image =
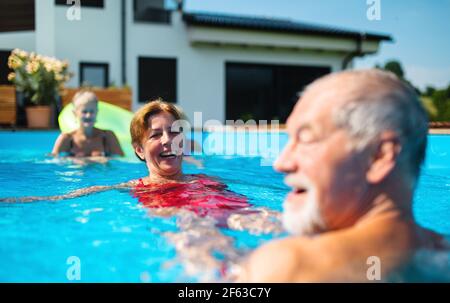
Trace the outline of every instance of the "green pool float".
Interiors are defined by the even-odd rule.
[[[131,145],[131,138],[129,129],[133,114],[132,112],[106,102],[100,101],[98,103],[98,113],[95,127],[106,130],[110,130],[114,132],[117,137],[124,152],[127,157],[135,155]],[[60,130],[65,133],[70,132],[78,128],[79,124],[73,112],[73,104],[71,103],[66,105],[59,115],[58,119]]]

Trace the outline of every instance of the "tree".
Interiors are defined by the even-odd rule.
[[[447,96],[447,92],[446,89],[442,89],[444,90],[435,90],[432,96],[433,103],[438,112],[438,121],[449,121],[450,115],[450,100]]]
[[[433,95],[436,90],[435,88],[431,86],[427,86],[425,90],[425,96],[429,96],[429,97],[433,96]]]
[[[404,72],[400,62],[399,62],[395,60],[391,60],[391,61],[386,62],[383,69],[391,72],[395,74],[398,78],[403,79],[404,79]]]

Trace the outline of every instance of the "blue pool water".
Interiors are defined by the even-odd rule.
[[[186,273],[186,264],[178,257],[176,248],[166,235],[180,232],[176,216],[158,216],[150,214],[126,191],[111,191],[88,196],[56,202],[44,202],[25,204],[0,204],[0,282],[69,282],[67,273],[72,264],[67,262],[69,257],[74,256],[81,262],[81,282],[172,282],[199,281],[198,277]],[[50,150],[58,132],[16,132],[2,131],[0,135],[0,197],[35,196],[55,195],[91,185],[110,185],[141,177],[147,174],[144,164],[133,159],[115,160],[105,164],[93,164],[82,166],[72,163],[57,161],[45,156]],[[261,166],[261,156],[203,156],[205,169],[201,169],[189,164],[184,165],[184,173],[202,173],[218,177],[234,191],[247,196],[256,207],[264,207],[279,211],[284,197],[288,190],[282,181],[283,177],[268,166]],[[416,192],[414,210],[417,221],[422,225],[445,235],[450,234],[450,136],[431,135],[429,142],[426,164]],[[248,232],[222,229],[221,233],[231,240],[233,247],[240,251],[247,251],[275,237],[285,236],[282,234],[255,235]],[[449,254],[436,256],[429,269],[449,267]],[[280,146],[284,145],[287,138],[283,133],[279,142]]]

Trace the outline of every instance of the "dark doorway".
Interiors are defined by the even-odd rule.
[[[0,32],[28,31],[32,31],[35,30],[35,0],[0,0]]]
[[[332,70],[328,67],[305,66],[272,65],[256,64],[226,63],[226,120],[236,120],[241,119],[245,121],[250,119],[259,120],[278,120],[284,124],[292,109],[298,99],[298,95],[304,88],[307,85],[319,77],[329,73]]]
[[[8,74],[13,71],[8,67],[8,59],[11,53],[11,50],[0,50],[0,85],[12,85],[12,84],[8,79]]]
[[[177,60],[174,58],[160,58],[138,57],[138,81],[139,85],[138,92],[138,101],[144,103],[157,98],[161,98],[166,101],[176,103],[177,101]]]

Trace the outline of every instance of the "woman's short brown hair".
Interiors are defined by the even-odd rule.
[[[139,109],[134,115],[130,126],[130,130],[132,141],[133,146],[140,145],[142,144],[142,140],[148,127],[148,119],[150,116],[164,112],[171,114],[175,120],[181,120],[181,115],[179,111],[176,106],[170,103],[166,102],[161,99],[157,99],[152,101],[151,101]]]

